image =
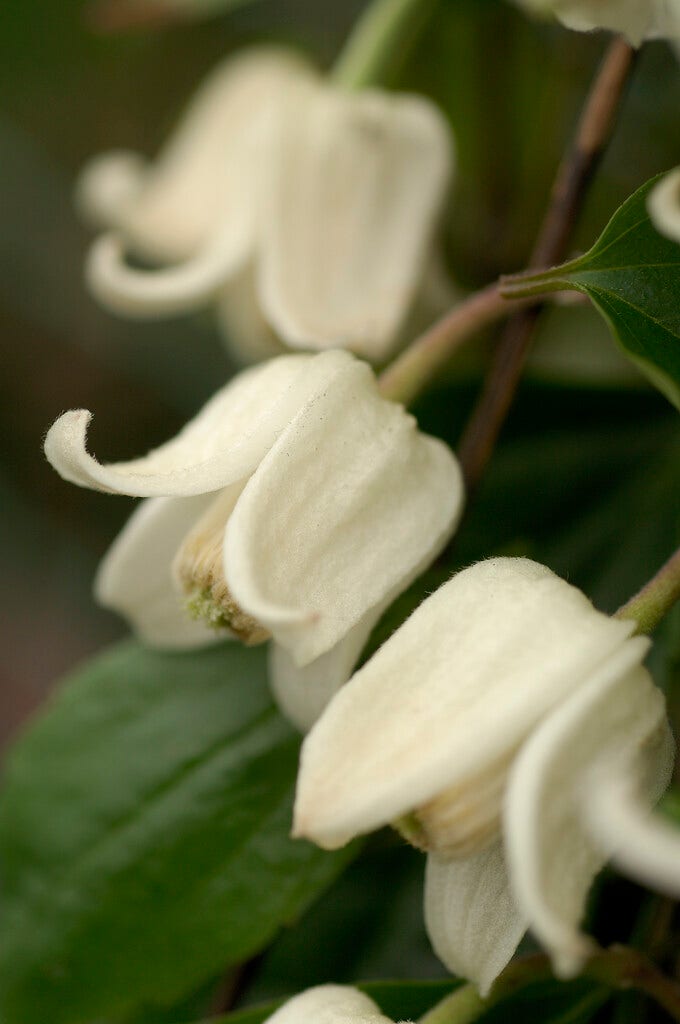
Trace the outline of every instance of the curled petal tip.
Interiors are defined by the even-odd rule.
[[[145,161],[136,153],[122,150],[103,153],[89,161],[78,176],[75,189],[75,201],[77,209],[85,221],[93,226],[101,228],[111,228],[117,223],[128,205],[136,196],[142,187],[146,168]]]
[[[126,264],[124,242],[120,236],[112,233],[103,235],[93,243],[87,258],[85,272],[87,284],[94,297],[105,307],[122,316],[133,318],[150,318],[176,315],[197,310],[212,300],[236,267],[237,258],[229,239],[223,244],[221,239],[217,239],[192,258],[179,265],[159,270],[138,270]]]
[[[87,431],[92,415],[88,410],[78,409],[65,412],[50,427],[45,438],[44,450],[47,460],[62,477],[70,482],[81,483],[81,475],[78,470],[78,462],[84,448]]]

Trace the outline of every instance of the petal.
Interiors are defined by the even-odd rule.
[[[484,998],[495,979],[511,959],[526,929],[526,922],[518,910],[510,892],[501,842],[497,842],[491,848],[464,860],[447,862],[430,855],[427,860],[425,884],[425,923],[434,950],[445,965],[454,973],[474,983]]]
[[[176,130],[151,167],[143,189],[120,216],[117,225],[131,245],[142,254],[163,260],[183,260],[199,251],[213,235],[216,225],[225,225],[231,234],[233,263],[243,262],[252,251],[260,196],[260,175],[270,162],[269,148],[281,98],[290,84],[311,74],[306,65],[295,55],[283,49],[262,47],[249,50],[220,64],[197,92]]]
[[[378,1006],[367,996],[350,986],[324,985],[308,990],[289,1000],[278,1010],[266,1020],[265,1024],[392,1024],[380,1012]]]
[[[217,300],[216,309],[218,324],[225,346],[230,356],[240,365],[248,365],[283,354],[287,350],[264,317],[256,290],[255,269],[253,264],[249,264],[225,284]]]
[[[566,27],[580,31],[589,31],[600,28],[623,33],[627,36],[633,45],[639,46],[645,39],[661,27],[658,23],[662,19],[661,4],[657,7],[657,0],[521,0],[524,6],[539,12],[552,12]]]
[[[120,236],[113,234],[101,235],[90,249],[86,262],[85,275],[90,292],[103,306],[119,315],[132,318],[146,318],[167,317],[196,310],[214,299],[241,261],[241,252],[235,254],[231,224],[227,229],[210,238],[197,254],[183,263],[163,270],[138,270],[126,264],[124,242]]]
[[[579,681],[623,646],[634,626],[598,613],[584,595],[546,568],[525,559],[498,558],[479,563],[458,574],[426,600],[335,697],[303,744],[296,809],[296,831],[327,847],[340,846],[352,836],[382,826],[419,807],[450,788],[467,786],[474,800],[476,781],[513,753],[540,720],[572,691]]]
[[[512,771],[505,802],[504,824],[507,858],[515,899],[527,917],[531,930],[551,954],[556,973],[562,978],[576,975],[592,950],[592,943],[578,931],[591,881],[606,859],[606,850],[591,839],[584,819],[584,803],[600,772],[617,772],[642,758],[668,769],[664,698],[640,663],[648,644],[641,638],[635,638],[583,682],[570,698],[551,714],[524,745]]]
[[[680,242],[680,167],[667,174],[653,189],[648,198],[648,212],[655,227],[661,233],[676,241]]]
[[[325,389],[306,404],[277,441],[249,481],[225,530],[225,579],[237,603],[270,631],[274,639],[289,651],[297,665],[306,665],[330,649],[371,610],[411,579],[414,570],[441,550],[461,512],[462,482],[456,459],[443,443],[419,433],[412,417],[400,406],[381,398],[370,369],[342,351],[315,358],[335,357],[336,373]]]
[[[632,765],[616,774],[612,772],[601,774],[584,796],[587,823],[594,840],[621,871],[653,889],[676,899],[680,897],[680,834],[678,827],[651,812],[650,801],[662,794],[668,784],[674,751],[672,738],[668,732],[665,757],[661,751],[647,786],[641,788],[639,774]]]
[[[173,557],[184,536],[212,500],[212,494],[185,498],[155,498],[142,502],[133,514],[105,556],[100,566],[95,583],[95,596],[100,604],[118,612],[125,617],[141,640],[153,647],[181,649],[204,645],[224,638],[224,633],[218,635],[202,623],[192,621],[185,611],[182,598],[174,586],[171,571]]]
[[[372,609],[333,647],[323,655],[303,667],[298,667],[285,648],[275,643],[271,645],[269,657],[269,677],[271,689],[282,714],[305,734],[313,725],[336,692],[347,682],[375,625],[386,608],[383,602],[378,608]]]
[[[75,196],[75,203],[83,219],[94,227],[109,228],[117,224],[121,215],[142,189],[147,168],[145,160],[136,153],[122,150],[115,150],[100,155],[90,160],[81,172],[76,183]]]
[[[263,224],[264,235],[260,281],[263,306],[275,329],[290,345],[318,348],[343,346],[375,360],[387,355],[413,298],[451,175],[452,144],[448,127],[435,106],[427,100],[369,90],[357,94],[315,85],[290,90],[285,118],[280,123],[279,156],[269,194],[269,208]]]
[[[308,397],[323,388],[334,372],[334,354],[330,353],[322,358],[302,355],[287,355],[241,373],[215,395],[175,438],[140,459],[105,465],[100,464],[86,451],[86,432],[92,414],[83,409],[64,413],[52,426],[45,441],[45,455],[63,478],[84,487],[136,496],[163,496],[200,494],[215,490],[251,474],[265,454]]]

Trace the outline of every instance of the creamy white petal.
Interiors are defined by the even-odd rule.
[[[63,478],[84,487],[136,496],[192,495],[213,491],[251,474],[276,439],[308,398],[323,389],[334,373],[336,352],[322,356],[287,355],[241,373],[215,395],[175,438],[139,459],[105,465],[99,463],[86,451],[86,434],[91,415],[87,410],[74,410],[61,416],[46,435],[45,448],[46,457]]]
[[[373,628],[385,609],[384,601],[378,608],[372,609],[333,647],[323,655],[303,667],[299,667],[285,648],[275,643],[271,644],[269,655],[269,680],[274,697],[283,715],[305,734],[310,729],[334,695],[349,679]]]
[[[658,36],[675,37],[680,27],[680,6],[677,0],[520,0],[523,6],[538,12],[554,13],[565,26],[580,31],[589,31],[600,28],[623,33],[636,47],[646,39]]]
[[[369,90],[356,94],[317,85],[290,91],[286,117],[281,120],[278,159],[268,191],[260,278],[263,307],[276,330],[290,345],[317,348],[343,346],[375,360],[388,353],[413,299],[451,176],[452,142],[446,122],[433,104],[421,98]]]
[[[248,264],[224,285],[218,297],[215,310],[219,330],[229,355],[240,365],[246,365],[272,358],[285,352],[286,348],[278,338],[263,314],[257,293],[254,264]]]
[[[203,623],[193,621],[186,612],[182,597],[175,587],[171,572],[173,556],[187,532],[213,499],[212,494],[183,498],[152,498],[141,503],[114,542],[101,563],[95,582],[95,596],[99,603],[123,615],[141,640],[153,647],[179,649],[205,645],[225,638],[225,633],[218,634]]]
[[[141,191],[147,169],[146,161],[139,155],[133,152],[122,150],[116,150],[101,154],[90,160],[78,176],[75,191],[75,201],[78,211],[85,221],[98,228],[109,228],[116,225],[124,211]]]
[[[675,899],[680,898],[680,829],[650,809],[650,787],[642,788],[634,765],[627,769],[601,774],[584,795],[586,821],[594,840],[621,871],[646,885]],[[668,736],[669,756],[665,765],[663,758],[659,758],[656,778],[652,780],[651,795],[660,795],[668,783],[668,768],[673,752],[672,738]]]
[[[298,413],[251,477],[225,530],[225,577],[233,597],[244,610],[269,629],[275,641],[285,647],[298,665],[306,665],[333,647],[348,631],[410,576],[415,566],[439,552],[459,517],[463,499],[461,473],[452,452],[441,442],[418,432],[414,419],[400,406],[380,398],[371,369],[344,352],[335,352],[337,373]]]
[[[550,952],[557,975],[568,978],[578,973],[593,948],[591,941],[578,930],[591,881],[606,860],[607,850],[592,840],[584,820],[587,795],[600,773],[618,772],[633,764],[645,779],[668,777],[669,762],[664,698],[640,663],[649,645],[645,639],[635,638],[613,655],[590,676],[585,676],[573,695],[547,718],[524,745],[512,770],[505,801],[504,832],[509,871],[514,895],[535,936]]]
[[[474,983],[479,989],[482,996],[486,996],[494,980],[511,959],[526,929],[526,922],[517,907],[510,892],[502,844],[498,842],[485,851],[463,860],[443,861],[432,855],[428,855],[425,882],[425,923],[434,950],[445,965],[454,973]]]
[[[392,1024],[389,1020],[382,1015],[378,1007],[369,997],[352,987],[335,985],[323,985],[308,990],[289,1000],[272,1015],[268,1018],[265,1024]]]
[[[229,227],[234,265],[247,259],[253,250],[260,197],[260,177],[270,162],[270,146],[280,101],[291,83],[312,74],[306,65],[292,53],[282,49],[262,47],[249,50],[220,64],[199,89],[172,136],[151,167],[143,189],[121,214],[117,226],[131,246],[144,255],[166,261],[184,260],[202,248],[214,233],[216,224]]]
[[[657,230],[675,241],[680,242],[680,167],[665,175],[648,196],[648,211],[651,219]]]
[[[625,642],[634,626],[598,613],[584,595],[546,568],[528,560],[499,558],[481,562],[462,572],[429,597],[334,698],[303,744],[295,816],[296,831],[329,848],[341,845],[355,835],[382,826],[419,807],[455,786],[474,790],[477,779],[511,756],[540,720]]]
[[[231,229],[216,234],[192,257],[180,264],[160,270],[141,270],[128,265],[125,260],[125,245],[121,235],[106,234],[99,237],[91,247],[86,261],[85,274],[89,290],[104,307],[122,316],[133,318],[154,318],[171,316],[196,310],[214,300],[228,278],[238,269],[241,258],[240,253],[235,256]]]

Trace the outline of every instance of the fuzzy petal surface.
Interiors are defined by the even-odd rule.
[[[336,353],[327,353],[322,358],[302,355],[287,355],[241,373],[217,393],[175,438],[139,459],[103,465],[86,451],[86,434],[91,415],[86,409],[64,413],[49,430],[45,443],[45,453],[49,461],[64,479],[83,487],[135,496],[183,496],[207,493],[250,475],[303,404],[333,377]]]
[[[539,721],[624,644],[634,626],[598,613],[584,595],[543,566],[525,559],[497,558],[478,563],[458,574],[427,599],[334,698],[303,744],[295,814],[296,832],[330,849],[416,809],[453,786],[467,786],[474,798],[475,780],[513,755]]]
[[[447,124],[432,102],[413,96],[397,96],[373,90],[350,94],[333,87],[302,86],[291,92],[280,126],[278,161],[270,185],[264,231],[260,283],[263,309],[278,333],[292,346],[317,348],[344,347],[373,360],[387,355],[413,300],[451,177],[454,150]]]
[[[266,1024],[393,1024],[382,1015],[378,1007],[369,997],[352,987],[328,984],[310,989],[289,1000],[267,1019]]]
[[[185,498],[151,498],[141,503],[114,542],[101,563],[95,582],[95,596],[99,603],[125,617],[141,640],[150,646],[165,649],[181,649],[205,645],[225,638],[201,622],[192,621],[183,607],[183,601],[174,584],[171,571],[172,560],[184,536],[209,505],[213,496],[209,494]]]
[[[433,855],[428,855],[425,882],[425,923],[434,950],[445,965],[454,973],[474,983],[485,998],[495,979],[511,959],[526,929],[526,923],[510,892],[502,844],[498,842],[486,850],[464,860],[444,861]]]
[[[460,515],[464,490],[457,461],[446,444],[420,433],[413,418],[401,406],[380,397],[371,369],[345,352],[333,352],[313,360],[335,358],[336,374],[303,406],[250,478],[228,523],[224,543],[224,575],[230,590],[240,607],[269,630],[275,641],[287,649],[298,666],[309,664],[332,647],[403,582],[411,579],[414,568],[436,555],[450,535]]]
[[[302,60],[284,49],[262,47],[249,50],[220,64],[200,87],[175,131],[150,168],[143,188],[122,212],[117,225],[127,242],[144,255],[165,261],[184,260],[206,244],[218,225],[228,225],[233,268],[241,264],[253,250],[260,197],[260,176],[270,161],[270,146],[280,101],[291,83],[312,74]]]
[[[588,794],[600,775],[617,774],[633,765],[641,780],[654,780],[649,787],[649,801],[658,797],[659,778],[667,781],[670,764],[664,698],[640,663],[648,648],[648,640],[635,637],[589,676],[585,676],[575,692],[543,722],[523,747],[512,770],[505,803],[504,836],[513,894],[535,936],[551,955],[555,972],[562,978],[576,975],[592,950],[592,942],[578,930],[591,882],[606,860],[608,850],[592,838],[585,819]]]
[[[665,176],[654,188],[648,198],[648,209],[651,220],[659,232],[680,243],[680,168],[676,168]]]

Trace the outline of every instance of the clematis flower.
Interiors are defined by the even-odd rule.
[[[680,168],[676,168],[664,176],[651,192],[647,201],[650,218],[658,231],[675,241],[680,242]]]
[[[139,459],[103,466],[85,450],[90,413],[81,409],[63,414],[50,429],[45,442],[46,457],[64,478],[83,487],[146,498],[106,555],[95,586],[100,602],[124,614],[144,641],[159,647],[187,647],[212,641],[216,628],[255,644],[271,636],[274,690],[284,711],[302,728],[308,727],[333,689],[346,681],[368,634],[384,609],[432,560],[450,537],[460,513],[464,493],[458,464],[446,444],[420,433],[413,418],[401,406],[380,397],[371,369],[347,353],[339,351],[315,355],[287,355],[242,373],[215,395],[177,437]]]
[[[680,41],[680,0],[517,0],[521,5],[537,13],[553,14],[567,27],[581,31],[588,31],[601,28],[623,33],[634,46],[639,46],[645,39],[664,38]]]
[[[592,827],[593,805],[600,787],[619,777],[634,778],[641,805],[648,809],[668,783],[673,750],[662,696],[641,664],[649,641],[631,635],[635,624],[613,619],[595,610],[584,594],[531,560],[498,558],[475,565],[455,576],[424,603],[332,700],[303,743],[295,811],[295,833],[328,848],[340,847],[354,836],[393,822],[428,854],[425,903],[426,926],[437,954],[451,970],[473,980],[485,994],[513,953],[527,926],[550,952],[556,972],[565,978],[578,972],[592,947],[579,928],[590,883],[609,855],[625,846],[625,835],[609,832],[606,844]]]
[[[407,317],[421,295],[426,294],[437,223],[452,175],[453,149],[449,128],[435,106],[423,98],[371,90],[349,93],[322,80],[305,62],[283,50],[255,49],[223,63],[200,89],[175,134],[149,168],[133,154],[117,152],[97,159],[83,172],[78,189],[79,204],[88,220],[109,230],[93,244],[85,271],[91,290],[103,304],[119,314],[135,317],[169,316],[211,304],[244,361],[274,354],[284,345],[307,349],[347,348],[376,361],[385,357],[395,345]],[[126,263],[126,253],[166,265],[155,271],[138,269]]]
[[[266,1020],[265,1024],[393,1024],[380,1011],[377,1005],[366,995],[353,987],[327,984],[310,989],[290,999]]]

